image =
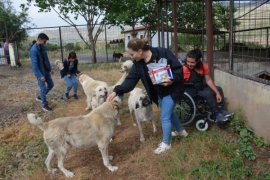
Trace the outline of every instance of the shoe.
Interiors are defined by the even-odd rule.
[[[64,96],[65,99],[70,99],[69,94],[67,93],[65,93]]]
[[[228,118],[227,118],[220,112],[219,112],[215,114],[215,118],[216,122],[224,122],[228,120]]]
[[[186,130],[183,130],[179,132],[177,131],[173,131],[171,132],[171,136],[174,137],[178,136],[187,137],[188,135],[188,134]]]
[[[224,110],[222,110],[222,115],[223,113],[224,117],[228,118],[234,115],[234,113],[232,112],[228,112]]]
[[[41,102],[43,101],[41,99],[40,96],[37,96],[36,99],[36,101]]]
[[[41,108],[46,112],[50,112],[53,111],[52,107],[51,109],[48,105]]]
[[[157,147],[154,151],[155,154],[160,154],[170,149],[171,149],[171,145],[168,145],[162,142],[162,143],[159,144],[158,149]]]
[[[74,99],[78,100],[79,99],[77,94],[72,95],[74,96]]]

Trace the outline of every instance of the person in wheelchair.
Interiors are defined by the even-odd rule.
[[[198,95],[204,98],[209,106],[210,106],[210,110],[212,111],[212,118],[218,123],[226,122],[230,116],[234,115],[233,114],[224,110],[224,95],[221,87],[215,85],[214,81],[212,79],[209,74],[209,70],[206,63],[205,64],[202,60],[203,57],[201,51],[198,49],[193,49],[187,53],[183,68],[184,80],[186,92],[190,94],[193,98],[194,97]]]

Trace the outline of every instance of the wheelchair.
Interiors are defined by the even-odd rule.
[[[185,91],[182,98],[176,105],[174,111],[178,117],[182,125],[188,125],[194,122],[195,122],[195,126],[198,131],[206,131],[209,127],[209,122],[215,122],[215,120],[211,118],[212,113],[209,106],[204,98],[198,95],[197,95],[193,97],[186,92]]]

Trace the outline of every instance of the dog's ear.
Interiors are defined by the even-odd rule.
[[[135,109],[138,109],[140,107],[138,103],[135,104]]]

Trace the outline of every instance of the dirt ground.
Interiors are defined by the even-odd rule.
[[[160,142],[162,134],[159,119],[159,110],[154,106],[154,115],[157,122],[157,126],[158,132],[154,135],[151,123],[144,123],[143,126],[146,142],[140,144],[138,130],[132,126],[132,121],[127,108],[127,96],[125,96],[123,108],[121,110],[121,119],[122,125],[116,128],[115,137],[109,148],[109,153],[113,156],[112,165],[116,165],[119,169],[116,172],[112,173],[105,168],[102,162],[102,158],[100,153],[96,147],[71,148],[68,153],[64,163],[66,168],[69,169],[75,173],[75,177],[70,179],[86,180],[90,179],[105,180],[127,180],[147,179],[151,180],[172,179],[243,179],[249,175],[245,168],[250,168],[253,173],[251,178],[262,177],[270,177],[270,173],[269,166],[270,162],[269,147],[265,148],[257,148],[257,159],[255,162],[249,161],[240,161],[239,165],[235,160],[239,155],[237,135],[233,133],[231,129],[222,130],[213,125],[207,133],[197,132],[194,127],[186,127],[190,135],[185,140],[177,139],[172,140],[172,150],[168,153],[157,156],[153,154],[153,151]],[[35,100],[38,90],[36,79],[33,74],[29,62],[24,64],[22,68],[11,68],[7,66],[0,66],[0,147],[4,146],[8,148],[0,148],[0,179],[29,179],[34,180],[39,179],[43,180],[52,179],[66,179],[62,172],[58,171],[54,177],[48,174],[44,164],[47,154],[47,149],[43,141],[41,130],[28,123],[25,115],[30,112],[36,113],[46,121],[59,117],[68,116],[74,116],[88,114],[85,110],[86,104],[85,100],[86,98],[80,85],[78,94],[79,100],[72,98],[67,101],[62,98],[66,86],[64,80],[60,78],[59,72],[54,70],[53,78],[55,86],[47,97],[50,105],[55,111],[44,113],[41,108],[41,104]],[[119,69],[119,65],[115,64],[103,66],[97,65],[98,68],[86,66],[80,66],[80,70],[89,75],[95,79],[106,81],[110,85],[114,84],[121,76]],[[57,162],[55,157],[52,163],[52,167],[57,167]],[[211,166],[205,166],[200,164],[210,162]],[[236,162],[237,168],[231,166]],[[219,166],[225,168],[220,172]],[[230,174],[232,171],[238,173]],[[217,170],[218,175],[214,174]]]
[[[122,125],[116,129],[115,138],[110,145],[109,153],[114,156],[112,164],[119,167],[118,172],[112,173],[105,168],[102,162],[101,154],[96,147],[90,148],[72,148],[69,152],[65,161],[65,166],[73,171],[76,175],[74,179],[162,179],[161,175],[159,170],[151,159],[155,158],[152,151],[158,143],[158,136],[153,134],[151,127],[151,122],[144,125],[146,141],[144,144],[139,142],[139,135],[137,129],[132,126],[132,122],[129,115],[126,104],[122,110],[121,120]],[[54,110],[52,113],[46,113],[41,110],[41,103],[34,101],[38,92],[38,88],[36,80],[31,70],[30,65],[26,65],[21,68],[12,68],[5,66],[0,66],[0,117],[0,125],[2,129],[8,129],[9,127],[21,125],[24,127],[28,123],[26,120],[26,113],[33,112],[39,115],[46,120],[50,120],[56,117],[67,116],[74,116],[87,114],[84,109],[86,107],[85,96],[80,86],[79,88],[79,100],[71,99],[68,102],[62,98],[65,86],[64,80],[59,77],[59,72],[55,71],[53,77],[55,86],[47,96],[49,103]],[[55,177],[51,177],[46,171],[45,166],[44,171],[36,172],[26,179],[66,179],[59,170]],[[98,77],[98,73],[93,72],[92,76],[96,76],[101,80],[106,80]],[[53,166],[57,167],[56,157],[53,162]],[[147,153],[148,158],[144,160],[145,154],[139,153]],[[115,72],[116,76],[121,76],[120,72]],[[43,162],[45,159],[38,159]],[[31,127],[32,130],[37,127]],[[139,160],[143,163],[138,163]]]

